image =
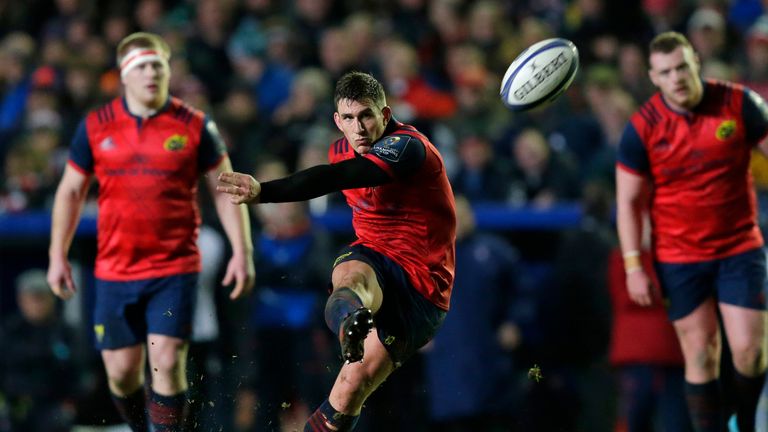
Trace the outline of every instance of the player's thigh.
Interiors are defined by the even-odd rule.
[[[146,299],[145,318],[147,334],[162,335],[187,340],[191,337],[193,315],[197,297],[196,292],[198,288],[198,273],[187,273],[152,279]]]
[[[718,341],[719,330],[716,303],[714,298],[708,298],[691,312],[685,316],[674,321],[673,324],[679,338],[683,352],[687,358],[693,355],[697,355]]]
[[[96,349],[101,350],[119,351],[119,349],[143,344],[145,342],[146,328],[143,299],[147,290],[144,281],[109,281],[96,278],[95,284],[95,296],[93,308],[93,321],[94,341]],[[119,358],[122,354],[114,355]],[[119,364],[119,360],[114,361]]]
[[[662,292],[668,303],[667,312],[669,319],[673,322],[686,317],[692,313],[707,300],[715,297],[717,292],[718,264],[717,260],[694,263],[669,263],[655,262],[655,268]]]
[[[762,248],[758,248],[718,260],[717,295],[719,303],[760,311],[766,311],[766,262],[765,253]]]

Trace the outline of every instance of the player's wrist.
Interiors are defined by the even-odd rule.
[[[640,257],[640,251],[635,249],[634,250],[630,250],[623,253],[624,266],[625,272],[627,275],[638,272],[642,270],[642,263]]]

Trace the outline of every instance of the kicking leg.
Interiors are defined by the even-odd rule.
[[[353,430],[364,402],[373,392],[395,369],[394,364],[385,348],[378,338],[378,334],[375,329],[370,332],[365,340],[365,354],[363,362],[345,363],[342,368],[331,391],[329,398],[311,415],[305,426],[304,432],[327,432],[331,431],[346,432]]]

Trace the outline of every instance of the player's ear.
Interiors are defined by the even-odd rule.
[[[341,126],[341,118],[338,112],[339,111],[335,111],[333,115],[334,121],[334,122],[339,130],[342,132],[344,132],[344,131]]]
[[[383,124],[386,126],[391,118],[392,116],[392,111],[390,107],[386,106],[382,108],[383,120]]]

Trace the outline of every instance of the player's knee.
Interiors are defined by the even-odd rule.
[[[334,289],[344,287],[351,289],[360,299],[365,306],[377,311],[381,303],[381,297],[380,288],[375,278],[375,274],[368,274],[362,271],[351,270],[342,272],[334,277]]]
[[[766,358],[763,346],[762,341],[756,341],[740,346],[732,346],[731,348],[733,361],[735,369],[744,375],[749,376],[755,376],[765,370]]]
[[[114,361],[105,363],[108,379],[112,388],[116,389],[122,394],[128,394],[133,392],[143,384],[143,364]]]
[[[688,367],[692,367],[703,372],[708,372],[709,375],[716,374],[719,367],[719,349],[717,348],[717,344],[706,344],[701,346],[688,356],[689,360],[687,363]]]
[[[159,374],[171,376],[177,375],[184,369],[184,361],[182,355],[182,351],[175,346],[171,345],[171,346],[162,347],[154,350],[150,350],[150,366],[151,364],[153,374]]]

